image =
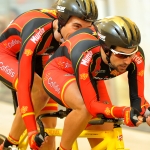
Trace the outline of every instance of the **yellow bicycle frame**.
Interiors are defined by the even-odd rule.
[[[108,131],[104,131],[90,130],[83,130],[83,131],[79,136],[78,138],[101,138],[104,140],[101,142],[93,148],[90,150],[128,150],[130,149],[125,149],[124,146],[122,131],[122,129],[121,127],[117,127],[112,130]],[[19,149],[22,150],[26,150],[27,148],[28,143],[27,140],[27,134],[28,133],[24,132],[20,139]],[[62,133],[62,129],[45,128],[45,132],[46,132],[51,136],[60,136],[61,138]],[[73,145],[72,150],[79,150],[77,140],[76,140]]]

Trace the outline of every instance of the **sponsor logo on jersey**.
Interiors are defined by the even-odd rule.
[[[59,12],[64,12],[66,7],[60,6],[58,6],[56,7]]]
[[[86,80],[88,78],[88,74],[87,73],[84,73],[80,74],[80,79],[82,80]]]
[[[2,63],[4,62],[0,62],[0,70],[1,70],[7,74],[11,77],[14,77],[15,73],[15,72],[12,71],[14,70],[7,65],[6,66]]]
[[[113,77],[102,77],[104,78],[100,77],[94,77],[94,79],[99,80],[108,80],[112,78]]]
[[[25,49],[24,54],[27,56],[29,56],[33,54],[33,53],[34,52],[29,49]]]
[[[55,82],[53,80],[51,76],[48,80],[48,84],[59,94],[60,94],[60,89],[59,85]]]
[[[66,73],[68,74],[63,75],[66,76],[75,76],[72,74]]]
[[[138,72],[138,76],[142,76],[140,77],[144,76],[144,70],[140,70],[142,71]]]
[[[12,41],[6,44],[6,48],[8,48],[9,49],[18,44],[21,44],[21,41],[16,39],[13,39]]]
[[[36,44],[39,40],[41,37],[44,32],[45,34],[45,32],[44,28],[39,28],[37,33],[31,37],[31,41]]]
[[[114,70],[113,70],[109,73],[114,76],[118,76],[120,73],[118,71]]]
[[[71,68],[73,66],[68,62],[64,62],[58,61],[58,63],[57,63],[59,67],[59,68],[63,69],[67,68]]]
[[[104,109],[105,114],[109,116],[111,113],[110,108],[106,107],[105,111]]]
[[[88,65],[91,60],[93,54],[92,51],[88,51],[85,56],[81,61],[81,64],[85,66],[89,66]]]
[[[22,106],[21,110],[21,114],[23,114],[27,112],[28,108],[28,106]]]
[[[135,56],[131,59],[133,60],[138,64],[142,63],[142,57],[137,55],[133,55]]]

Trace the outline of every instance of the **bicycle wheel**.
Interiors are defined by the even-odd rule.
[[[3,143],[6,138],[4,135],[0,134],[0,145]]]

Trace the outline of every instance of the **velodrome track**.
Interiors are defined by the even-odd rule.
[[[149,150],[150,148],[150,128],[149,131],[139,131],[127,128],[123,128],[123,134],[126,148],[130,148],[130,150]],[[0,101],[0,134],[2,134],[7,135],[11,126],[11,124],[13,120],[13,114],[14,110],[13,109],[13,105],[11,103],[5,102]],[[81,139],[81,138],[77,141],[79,142],[79,146],[80,150],[90,150],[89,144],[88,143],[86,139]],[[57,127],[61,128],[63,125],[64,120],[62,119],[58,119]],[[56,143],[58,147],[60,140],[60,139],[58,136],[56,139]],[[145,128],[145,124],[144,127],[142,124],[143,128]]]

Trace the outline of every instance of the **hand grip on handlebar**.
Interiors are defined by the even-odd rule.
[[[65,110],[60,110],[56,112],[42,114],[38,116],[36,120],[38,124],[40,131],[41,134],[44,138],[45,133],[44,130],[44,126],[41,120],[42,118],[47,117],[57,117],[61,119],[67,116],[71,111],[71,109],[67,109]]]

